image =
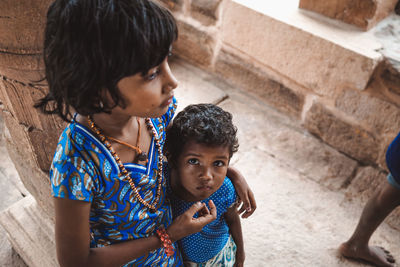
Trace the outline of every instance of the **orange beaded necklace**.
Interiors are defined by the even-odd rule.
[[[106,136],[102,134],[100,128],[96,126],[90,115],[87,118],[88,123],[91,128],[98,136],[103,144],[105,145],[116,161],[120,169],[119,175],[124,175],[129,184],[131,188],[134,192],[136,197],[140,203],[153,211],[155,211],[160,198],[161,192],[162,177],[163,171],[163,166],[162,162],[163,158],[162,151],[159,138],[157,138],[157,133],[149,118],[146,118],[145,120],[148,131],[149,130],[155,141],[155,145],[158,152],[158,158],[156,174],[157,178],[157,188],[156,195],[152,204],[147,202],[140,196],[139,192],[134,183],[129,172],[125,168],[119,157],[112,147],[109,141],[108,141]],[[147,175],[143,175],[141,179],[146,178]]]
[[[137,155],[136,154],[135,160],[140,161],[146,161],[146,164],[148,161],[146,152],[143,152],[140,148],[139,146],[141,133],[141,126],[140,121],[137,117],[136,119],[138,124],[138,133],[136,141],[136,146],[134,146],[130,144],[110,136],[107,136],[105,137],[113,141],[122,145],[124,145],[136,151]]]

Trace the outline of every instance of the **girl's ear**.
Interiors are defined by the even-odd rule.
[[[177,167],[176,161],[173,158],[170,153],[166,152],[165,151],[165,155],[167,159],[168,163],[171,168],[176,169]]]

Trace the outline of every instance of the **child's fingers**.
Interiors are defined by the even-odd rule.
[[[209,204],[208,202],[210,209],[210,214],[216,218],[217,214],[217,210],[215,205],[213,201],[211,200],[209,200]]]
[[[198,212],[199,216],[204,216],[208,214],[210,214],[210,212],[205,204],[202,209]]]
[[[198,222],[202,225],[202,227],[214,220],[216,219],[217,215],[217,210],[215,205],[213,201],[211,200],[209,200],[209,213],[201,217],[197,218]]]
[[[206,204],[199,202],[197,202],[191,206],[185,213],[186,214],[192,218],[193,218],[194,215],[201,210],[202,210],[205,205]]]
[[[254,212],[256,210],[257,206],[254,196],[253,192],[251,190],[247,193],[249,194],[250,207],[248,208],[246,208],[246,211],[243,215],[242,213],[242,218],[247,218],[251,216]]]
[[[244,203],[239,200],[238,204],[238,208],[237,213],[240,214],[241,214],[246,211],[246,209]]]

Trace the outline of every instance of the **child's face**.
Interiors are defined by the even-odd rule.
[[[182,190],[181,195],[186,201],[198,201],[207,198],[212,194],[219,189],[225,179],[230,158],[228,146],[209,146],[197,143],[193,141],[189,141],[184,147],[180,155],[177,160],[177,175],[179,186]]]
[[[143,77],[140,73],[123,78],[117,84],[121,94],[125,101],[126,106],[123,110],[121,107],[115,107],[112,112],[117,114],[142,117],[158,117],[164,114],[168,110],[168,106],[172,103],[173,91],[177,86],[178,82],[170,70],[167,57],[160,65],[154,68],[150,69],[148,73]]]

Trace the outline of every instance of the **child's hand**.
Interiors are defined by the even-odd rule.
[[[203,227],[212,221],[216,219],[217,213],[216,208],[212,200],[210,200],[209,205],[210,209],[207,208],[206,204],[198,202],[192,205],[187,211],[176,218],[171,225],[167,229],[168,234],[173,242],[174,242],[184,237],[200,231]],[[198,213],[198,218],[194,218],[194,214]]]
[[[252,215],[256,208],[256,203],[253,192],[249,187],[245,179],[241,173],[237,169],[230,166],[228,169],[227,175],[231,180],[235,188],[237,194],[239,198],[237,206],[238,208],[238,213],[242,218],[246,218]]]
[[[247,218],[251,216],[254,212],[256,208],[256,203],[253,192],[251,190],[248,186],[247,183],[245,183],[247,187],[242,192],[239,187],[236,190],[239,198],[237,203],[238,211],[237,211],[239,215],[243,218]]]

